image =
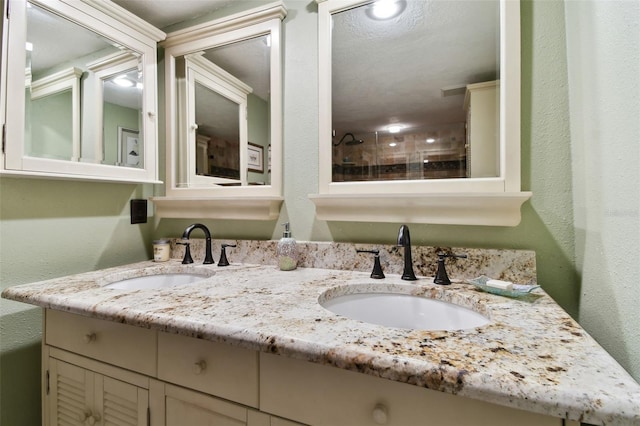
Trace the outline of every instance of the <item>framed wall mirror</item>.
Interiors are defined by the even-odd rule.
[[[135,182],[157,182],[157,101],[155,57],[156,43],[164,38],[165,34],[110,2],[81,2],[65,0],[42,1],[38,0],[11,0],[9,6],[6,72],[8,84],[6,98],[12,107],[6,109],[6,147],[3,165],[3,174],[27,174],[55,178],[72,178]]]
[[[167,176],[166,196],[153,198],[159,217],[192,217],[196,211],[199,217],[221,218],[275,219],[282,201],[282,69],[280,27],[286,11],[282,3],[273,3],[169,34],[163,45],[165,49],[165,61],[167,116]]]
[[[373,0],[319,0],[320,152],[320,193],[312,196],[319,219],[335,220],[404,221],[465,224],[514,225],[520,221],[520,206],[531,194],[520,192],[520,108],[519,3],[515,1]],[[364,203],[377,207],[363,214],[361,207]],[[492,206],[498,206],[504,213],[492,214]]]

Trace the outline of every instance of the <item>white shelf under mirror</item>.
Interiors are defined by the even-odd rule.
[[[319,10],[319,192],[308,196],[315,205],[318,219],[333,221],[403,222],[499,226],[515,226],[521,221],[521,207],[533,194],[520,189],[520,1],[498,0],[488,2],[439,2],[426,14],[416,8],[427,7],[426,2],[397,1],[398,11],[412,17],[412,25],[402,25],[402,14],[387,19],[376,16],[376,2],[357,0],[318,0]],[[480,86],[494,87],[485,105],[499,105],[492,116],[483,113],[487,126],[474,125],[474,136],[469,138],[469,115],[488,109],[468,102],[465,110],[465,95]],[[406,153],[396,153],[389,148],[404,144],[416,150]],[[459,44],[464,40],[485,40],[482,48]],[[468,20],[444,26],[446,16]],[[483,155],[492,161],[487,167],[476,162]],[[402,92],[399,78],[412,82]],[[391,40],[409,40],[400,46],[393,46]],[[456,39],[458,44],[447,47],[447,39]],[[469,153],[474,153],[475,164],[470,162]],[[366,85],[370,90],[358,90],[359,85]],[[406,51],[408,56],[392,56]],[[415,27],[419,34],[407,32]],[[479,138],[480,128],[486,135]],[[377,66],[366,66],[372,60]],[[434,110],[441,103],[443,110]]]
[[[152,197],[158,217],[258,220],[273,220],[277,218],[282,200],[282,71],[281,22],[287,12],[283,2],[275,2],[170,33],[162,44],[165,50],[166,133],[167,137],[165,196]]]
[[[110,1],[84,0],[12,0],[3,14],[3,50],[2,73],[6,78],[6,90],[2,91],[4,133],[0,175],[10,177],[27,177],[135,183],[159,183],[157,164],[157,97],[156,46],[166,36],[163,32]],[[128,79],[130,94],[106,87],[110,80],[128,73],[132,76]],[[74,78],[61,82],[58,77],[62,70],[74,70]],[[59,90],[67,85],[69,94]],[[52,37],[46,31],[55,32],[56,37]],[[48,102],[36,105],[42,98]],[[49,120],[39,120],[40,116]]]

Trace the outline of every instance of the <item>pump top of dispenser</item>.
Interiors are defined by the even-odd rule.
[[[291,234],[289,222],[287,222],[281,225],[285,226],[284,227],[283,238],[291,238]]]

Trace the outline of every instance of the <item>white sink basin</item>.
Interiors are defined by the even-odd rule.
[[[105,285],[105,288],[134,290],[145,289],[151,289],[164,288],[182,285],[193,284],[208,277],[207,276],[185,273],[177,273],[175,274],[168,274],[154,275],[132,278]]]
[[[320,305],[332,312],[352,319],[383,326],[407,329],[428,330],[440,330],[449,331],[467,329],[478,327],[488,324],[490,320],[483,315],[468,308],[444,301],[406,294],[394,293],[362,292],[353,294],[347,294],[334,297],[320,297]]]
[[[116,273],[104,277],[97,283],[102,287],[111,289],[134,290],[159,289],[185,285],[190,285],[215,275],[215,271],[190,265],[153,267],[129,270]]]

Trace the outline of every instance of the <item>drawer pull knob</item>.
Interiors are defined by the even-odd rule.
[[[387,408],[383,405],[381,404],[377,404],[374,409],[372,415],[373,421],[377,424],[382,425],[387,424],[388,420]]]
[[[78,419],[80,422],[84,422],[91,416],[91,412],[89,411],[84,411],[78,415]]]
[[[96,414],[89,417],[88,420],[89,425],[93,426],[94,425],[101,420],[101,416],[98,414]]]
[[[194,363],[193,368],[193,373],[196,375],[202,374],[206,369],[207,366],[205,361],[203,360]]]
[[[88,344],[96,340],[96,334],[92,332],[93,333],[88,333],[84,335],[84,342]]]

